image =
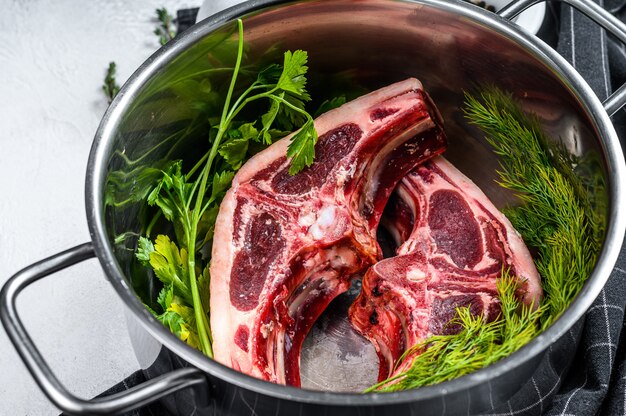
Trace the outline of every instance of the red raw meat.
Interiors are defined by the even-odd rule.
[[[409,358],[401,368],[393,369],[405,350],[434,334],[451,334],[460,331],[460,325],[448,324],[456,315],[456,308],[468,305],[475,316],[483,315],[487,321],[495,320],[500,312],[500,302],[497,296],[496,279],[501,275],[503,267],[510,268],[510,276],[518,276],[524,281],[518,294],[524,303],[537,305],[542,293],[540,278],[530,255],[519,234],[476,185],[441,156],[420,165],[400,182],[386,212],[384,225],[398,245],[397,256],[383,260],[371,267],[363,278],[362,291],[349,310],[349,317],[354,328],[373,343],[380,358],[379,381],[399,373],[412,362]]]
[[[221,205],[215,229],[211,266],[211,322],[215,360],[252,376],[282,384],[300,386],[300,351],[302,343],[311,326],[334,297],[347,290],[353,277],[360,274],[382,257],[376,238],[376,229],[388,198],[399,180],[418,164],[444,151],[445,139],[438,112],[416,79],[408,79],[361,97],[319,117],[314,123],[319,135],[314,165],[293,176],[288,174],[289,162],[285,156],[290,137],[282,139],[248,161],[235,176],[232,186]]]

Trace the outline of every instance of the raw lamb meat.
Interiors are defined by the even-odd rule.
[[[406,367],[394,368],[405,350],[434,334],[451,334],[460,331],[460,324],[448,324],[456,315],[456,308],[467,306],[476,317],[482,314],[487,321],[496,320],[500,312],[495,279],[501,275],[503,267],[510,268],[510,276],[519,276],[523,282],[518,294],[524,303],[537,305],[542,293],[540,278],[525,244],[507,219],[496,208],[478,187],[441,156],[419,166],[401,181],[389,203],[383,224],[398,245],[397,256],[380,261],[369,269],[363,279],[361,292],[349,310],[350,319],[354,328],[373,343],[380,358],[379,381],[397,374]],[[408,358],[405,367],[412,362]]]
[[[211,322],[215,360],[250,375],[281,384],[300,386],[300,349],[307,332],[332,299],[349,288],[351,280],[381,258],[381,251],[376,240],[376,229],[386,202],[399,180],[418,164],[444,151],[445,139],[438,112],[416,79],[408,79],[361,97],[319,117],[314,123],[319,135],[314,164],[294,176],[288,175],[289,162],[285,156],[290,137],[282,139],[248,161],[235,176],[232,186],[221,205],[215,229],[211,266]]]

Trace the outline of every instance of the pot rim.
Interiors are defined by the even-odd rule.
[[[254,378],[234,370],[210,359],[181,341],[151,315],[129,286],[115,257],[104,226],[103,193],[108,157],[111,153],[114,132],[123,114],[132,104],[138,93],[154,74],[182,52],[207,35],[233,19],[267,7],[291,2],[286,0],[251,0],[220,12],[198,23],[158,50],[138,68],[124,85],[107,110],[96,132],[87,166],[85,195],[88,224],[95,251],[108,279],[121,299],[146,330],[164,346],[204,372],[240,387],[273,397],[297,402],[333,405],[359,405],[364,406],[397,404],[440,397],[467,389],[489,381],[522,365],[542,353],[554,342],[568,331],[584,314],[602,290],[617,260],[626,228],[626,216],[619,216],[618,207],[626,205],[626,193],[619,187],[624,183],[626,172],[623,155],[617,135],[611,121],[602,104],[583,78],[564,58],[538,38],[525,32],[506,19],[460,0],[400,0],[406,3],[422,4],[456,14],[485,26],[520,45],[541,62],[554,69],[588,115],[603,140],[600,144],[610,175],[608,184],[610,209],[608,216],[611,220],[607,227],[606,238],[598,262],[580,293],[563,314],[545,331],[513,354],[489,366],[454,380],[412,390],[390,393],[373,393],[369,394],[316,391],[280,385]]]

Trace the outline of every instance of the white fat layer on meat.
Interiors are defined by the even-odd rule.
[[[409,268],[409,269],[406,273],[406,277],[410,280],[417,283],[423,282],[425,281],[427,277],[427,273],[422,269],[424,268],[417,266],[416,266]]]
[[[270,321],[270,322],[266,324],[260,325],[260,331],[263,337],[267,339],[273,331],[274,327],[275,326],[274,321]]]
[[[313,211],[310,206],[305,206],[301,212],[298,218],[298,224],[303,227],[309,227],[315,223],[316,219],[316,215]]]
[[[309,235],[315,240],[321,240],[334,230],[336,226],[337,208],[333,206],[326,206],[321,209],[315,221],[311,226],[308,231]]]
[[[336,181],[337,187],[335,190],[335,195],[343,198],[344,196],[343,187],[347,181],[353,178],[356,171],[357,166],[357,162],[353,162],[346,165],[342,164],[339,167],[336,172]]]
[[[247,217],[248,221],[242,221],[239,229],[235,230],[236,236],[233,240],[234,246],[241,250],[244,246],[248,249],[250,249],[253,242],[249,241],[246,241],[245,237],[246,229],[249,223],[249,219],[253,218],[263,212],[259,209],[260,207],[247,203],[246,203],[241,206],[242,219]]]
[[[284,363],[285,355],[284,357],[285,349],[285,332],[282,328],[276,331],[275,361],[275,366],[274,373],[276,376],[276,382],[280,384],[285,384],[285,361]],[[268,343],[268,348],[271,348],[271,343]],[[268,354],[268,358],[272,356]]]

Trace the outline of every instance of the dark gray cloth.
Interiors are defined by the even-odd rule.
[[[182,9],[177,11],[177,16],[175,22],[177,29],[177,34],[181,33],[194,24],[195,24],[196,18],[199,8],[191,8],[187,9]]]

